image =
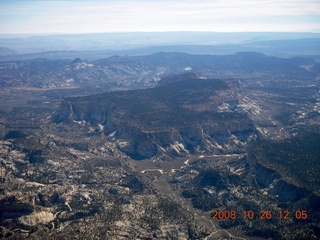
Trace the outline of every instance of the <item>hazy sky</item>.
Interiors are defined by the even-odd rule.
[[[207,31],[230,32],[255,31],[320,31],[320,0],[142,0],[138,1],[120,0],[113,1],[109,0],[82,0],[78,1],[68,0],[0,0],[0,33],[78,33],[99,32],[168,31]]]

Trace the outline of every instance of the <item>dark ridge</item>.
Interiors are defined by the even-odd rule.
[[[170,84],[176,82],[184,81],[188,81],[198,79],[200,79],[200,76],[198,74],[194,73],[190,72],[192,73],[188,73],[177,75],[163,77],[158,83],[157,86],[162,86]]]
[[[75,58],[72,62],[72,64],[75,64],[83,62],[80,58]]]
[[[280,141],[275,141],[259,139],[252,146],[249,152],[250,159],[257,163],[263,168],[267,168],[269,172],[269,180],[262,185],[268,185],[275,179],[279,177],[270,178],[272,176],[271,171],[281,175],[284,179],[291,178],[298,187],[302,187],[312,191],[318,190],[320,186],[320,158],[319,160],[320,152],[320,135],[319,128],[313,127],[312,131],[303,129],[294,137]],[[280,186],[284,187],[286,186],[282,185]]]
[[[19,131],[13,130],[11,131],[10,131],[5,135],[3,139],[6,140],[10,139],[14,139],[23,138],[27,136],[27,135]]]

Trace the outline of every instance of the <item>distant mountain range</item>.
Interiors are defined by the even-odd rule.
[[[2,57],[15,55],[18,53],[14,50],[9,48],[4,47],[0,47],[0,57]]]
[[[0,86],[17,88],[26,87],[49,89],[60,87],[94,88],[103,91],[114,89],[123,89],[142,88],[154,86],[161,77],[172,74],[191,72],[199,73],[208,78],[240,78],[245,79],[247,85],[257,84],[257,81],[251,81],[252,78],[258,78],[265,86],[269,83],[271,79],[278,79],[294,81],[297,80],[306,82],[316,77],[319,72],[319,64],[315,58],[308,58],[302,57],[288,58],[270,57],[260,53],[248,52],[243,52],[230,55],[194,55],[183,53],[170,53],[163,52],[155,54],[142,56],[115,56],[93,61],[88,61],[77,58],[77,60],[67,60],[39,59],[20,61],[10,61],[0,62]]]
[[[62,35],[34,36],[6,36],[0,39],[0,47],[4,47],[14,49],[19,55],[14,56],[0,55],[0,60],[17,60],[39,58],[70,59],[78,57],[91,60],[116,55],[141,55],[152,54],[160,51],[171,52],[184,52],[194,54],[233,54],[240,51],[255,51],[264,53],[268,55],[285,56],[314,55],[319,55],[319,45],[320,33],[221,33],[199,32],[169,32],[165,33],[116,33],[96,34]]]

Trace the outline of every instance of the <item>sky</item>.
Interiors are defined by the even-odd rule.
[[[112,32],[153,32],[186,31],[234,32],[320,32],[320,0],[191,0],[114,0],[82,0],[78,1],[70,0],[0,0],[0,34],[6,34],[35,33],[39,34],[62,33],[89,33]]]

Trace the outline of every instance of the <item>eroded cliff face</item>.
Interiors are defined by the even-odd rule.
[[[117,139],[117,144],[120,150],[124,152],[131,157],[135,159],[143,159],[153,157],[159,152],[165,153],[171,156],[180,156],[188,154],[199,154],[240,153],[245,151],[248,141],[255,136],[252,124],[246,123],[241,126],[234,127],[234,132],[227,127],[233,124],[238,125],[234,122],[228,122],[223,128],[218,130],[215,126],[210,125],[198,126],[192,126],[186,130],[186,128],[182,129],[172,128],[167,131],[152,133],[145,132],[132,128],[119,129],[115,130],[115,134],[112,134],[112,139]]]
[[[300,200],[308,196],[312,192],[310,191],[299,187],[294,184],[289,182],[285,177],[283,177],[277,172],[258,163],[251,169],[253,169],[252,173],[254,173],[256,177],[256,180],[260,187],[269,194],[277,197],[280,202],[295,202]]]
[[[53,121],[58,124],[84,124],[96,128],[98,133],[106,135],[109,140],[117,143],[118,149],[134,159],[144,159],[153,157],[159,154],[167,154],[171,156],[179,156],[189,154],[196,154],[240,153],[245,151],[248,143],[251,139],[256,137],[256,131],[253,123],[242,110],[237,109],[238,98],[241,91],[238,81],[227,80],[209,80],[193,76],[178,77],[176,82],[173,78],[156,88],[123,92],[115,92],[94,96],[68,99],[62,102],[60,109],[53,116]]]
[[[248,153],[248,163],[250,167],[250,171],[255,177],[256,182],[263,191],[274,196],[281,202],[286,202],[297,203],[300,201],[307,201],[310,197],[315,198],[319,198],[319,148],[320,133],[318,127],[316,126],[310,129],[302,127],[298,129],[296,135],[290,138],[276,141],[262,138],[258,138],[250,147]],[[311,208],[318,208],[319,206]]]

